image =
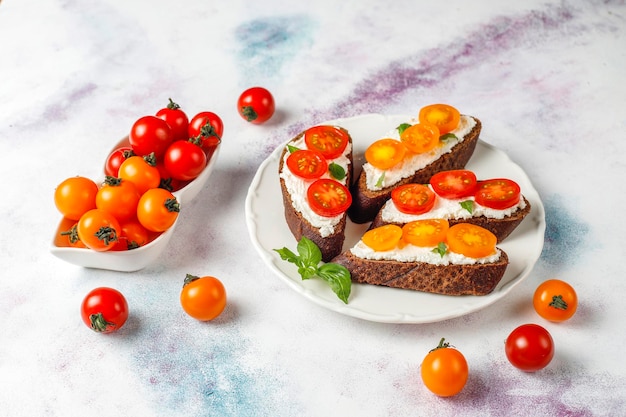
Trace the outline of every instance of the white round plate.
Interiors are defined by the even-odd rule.
[[[319,279],[302,280],[295,265],[282,260],[275,250],[286,246],[295,252],[297,243],[284,220],[282,197],[278,174],[278,161],[284,145],[277,148],[260,166],[249,188],[246,200],[246,220],[251,240],[263,260],[277,276],[298,293],[324,307],[342,314],[370,321],[393,323],[430,323],[462,316],[486,307],[505,297],[514,287],[527,277],[541,254],[544,242],[545,216],[543,204],[525,172],[503,152],[480,140],[466,168],[474,171],[478,178],[506,177],[516,181],[532,207],[531,211],[517,229],[499,246],[509,255],[510,263],[503,278],[491,294],[480,296],[449,296],[363,284],[352,284],[352,291],[347,305],[338,299],[329,287]],[[365,149],[376,138],[411,118],[407,116],[397,115],[391,116],[372,114],[334,120],[323,123],[341,126],[348,130],[353,139],[355,176],[359,172]],[[344,250],[353,246],[367,229],[368,224],[358,225],[348,221]]]

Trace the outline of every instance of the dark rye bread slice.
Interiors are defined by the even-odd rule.
[[[335,225],[333,234],[323,238],[318,228],[314,226],[295,209],[289,192],[282,177],[279,177],[280,181],[284,210],[284,215],[288,226],[295,239],[298,241],[304,236],[313,241],[319,248],[322,254],[322,261],[327,262],[342,252],[345,236],[345,229],[348,215],[344,213],[339,223]],[[352,179],[353,171],[353,151],[346,155],[350,161],[349,168],[346,173],[346,184],[350,184]],[[284,168],[284,157],[288,150],[286,145],[279,159],[279,176]],[[304,133],[303,131],[289,142],[289,144],[301,138]],[[350,136],[350,146],[352,146],[352,140]]]
[[[332,262],[343,265],[350,271],[352,282],[376,285],[447,295],[485,295],[491,293],[503,277],[508,265],[508,255],[502,250],[500,258],[496,263],[464,265],[437,265],[421,262],[403,262],[387,260],[371,260],[359,258],[349,250],[332,259]]]
[[[484,216],[480,216],[463,219],[448,219],[450,226],[459,223],[470,223],[484,228],[492,232],[496,236],[498,244],[508,237],[529,213],[531,209],[531,205],[525,197],[524,199],[526,205],[524,209],[518,210],[513,213],[512,214],[501,219],[489,218]],[[381,209],[372,222],[369,228],[370,229],[387,224],[395,224],[402,227],[404,223],[389,222],[385,221],[382,216],[383,209]]]
[[[438,159],[427,166],[417,171],[412,175],[403,179],[391,186],[380,190],[374,191],[368,189],[366,184],[366,174],[362,169],[358,178],[350,189],[353,201],[348,213],[351,220],[356,223],[365,223],[373,220],[376,215],[384,204],[390,197],[392,190],[398,186],[410,183],[417,183],[426,184],[434,174],[446,170],[463,169],[473,154],[478,141],[482,125],[479,119],[472,117],[477,123],[470,132],[465,136],[464,140],[453,147],[450,152],[443,155]]]

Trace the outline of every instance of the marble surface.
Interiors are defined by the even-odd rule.
[[[625,334],[624,226],[619,211],[626,203],[620,184],[625,172],[626,84],[626,5],[623,0],[492,2],[451,0],[444,5],[423,1],[204,2],[18,1],[4,0],[0,5],[0,169],[5,180],[0,241],[0,414],[4,416],[322,416],[499,416],[506,415],[625,416],[626,396]],[[483,121],[482,139],[503,150],[527,172],[545,204],[547,225],[544,250],[532,273],[504,299],[476,313],[443,322],[416,325],[376,323],[348,317],[320,307],[292,291],[265,266],[250,243],[244,217],[244,199],[257,168],[275,147],[303,128],[330,119],[368,113],[411,114],[431,102],[447,102]],[[190,113],[208,109],[221,115],[225,124],[223,147],[212,177],[198,196],[182,210],[179,227],[166,252],[154,264],[138,272],[123,273],[77,267],[50,255],[49,245],[59,217],[51,198],[56,185],[69,175],[99,177],[104,157],[138,117],[155,112],[172,97]],[[462,394],[445,400],[427,392],[419,377],[421,359],[444,336],[463,352],[469,362],[470,377]],[[546,369],[533,374],[522,373],[507,363],[502,342],[514,327],[531,322],[544,325],[555,339],[556,357]],[[220,319],[205,324],[191,319],[180,308],[178,297],[185,273],[217,275],[227,287],[230,303]],[[126,294],[132,314],[125,326],[113,335],[98,335],[80,321],[79,306],[86,293],[96,286],[112,286]],[[552,277],[568,280],[578,291],[581,306],[572,320],[559,324],[543,321],[529,302],[537,284]],[[273,91],[279,110],[265,126],[249,125],[236,114],[236,96],[251,85],[262,85]]]

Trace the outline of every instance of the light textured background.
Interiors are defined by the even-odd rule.
[[[4,182],[0,244],[0,416],[443,416],[528,415],[595,416],[626,415],[626,366],[623,359],[625,306],[623,196],[626,114],[626,6],[624,1],[583,1],[465,2],[389,1],[229,2],[67,1],[4,0],[0,5],[0,168]],[[501,149],[526,170],[545,203],[547,227],[544,251],[532,274],[503,301],[465,317],[428,325],[395,325],[366,322],[326,310],[297,295],[267,269],[250,244],[244,218],[244,199],[255,170],[274,148],[299,130],[324,120],[367,113],[415,114],[422,105],[441,100],[483,120],[482,138]],[[139,116],[155,113],[170,96],[189,113],[212,110],[225,122],[224,142],[217,166],[205,189],[185,210],[166,254],[153,265],[133,274],[84,269],[52,257],[48,248],[59,217],[51,198],[57,183],[74,174],[98,178],[106,154]],[[469,360],[470,378],[464,392],[451,399],[436,398],[421,384],[418,365],[442,336],[450,340]],[[520,373],[507,362],[502,342],[513,328],[527,321],[545,325],[556,339],[556,357],[546,370],[533,374]],[[226,285],[231,303],[215,323],[194,322],[179,308],[178,297],[185,273],[217,275]],[[101,285],[116,287],[127,296],[132,316],[120,332],[105,336],[90,332],[79,319],[79,304],[88,290]],[[537,284],[552,276],[571,282],[580,294],[580,309],[571,322],[548,324],[535,314],[529,301]],[[237,116],[235,104],[240,91],[259,84],[273,91],[279,111],[267,125],[251,126]]]

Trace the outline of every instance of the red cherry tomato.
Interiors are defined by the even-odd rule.
[[[110,333],[119,330],[125,323],[129,314],[128,305],[126,300],[122,293],[115,289],[106,287],[99,287],[89,292],[81,303],[81,316],[84,323],[90,328],[96,332],[101,333]]]
[[[391,194],[393,202],[399,211],[409,214],[420,214],[428,212],[433,208],[436,198],[435,193],[426,186],[419,184],[407,184],[396,187]]]
[[[345,186],[338,182],[330,179],[318,179],[310,185],[307,191],[307,196],[310,207],[317,214],[326,217],[333,217],[344,212],[350,207],[352,200],[350,192]]]
[[[137,120],[132,127],[129,136],[129,141],[134,153],[140,156],[145,156],[154,153],[156,158],[160,159],[173,139],[172,130],[166,121],[156,116],[144,116]]]
[[[256,124],[262,124],[271,118],[275,110],[275,104],[273,96],[267,89],[260,87],[253,87],[244,91],[240,96],[237,102],[239,114],[247,121]]]
[[[505,341],[505,352],[508,359],[512,365],[526,372],[534,372],[545,368],[551,361],[554,355],[554,345],[553,340],[549,332],[544,328],[535,324],[524,324],[512,331]]]
[[[189,124],[188,133],[189,138],[196,138],[200,137],[202,141],[202,148],[207,152],[215,148],[220,143],[223,133],[224,128],[222,119],[217,114],[207,111],[199,113],[192,118]]]
[[[140,224],[137,220],[134,219],[120,224],[121,230],[121,235],[117,243],[113,248],[113,250],[131,250],[143,246],[149,242],[151,233]]]
[[[111,152],[106,161],[104,171],[107,176],[118,177],[119,168],[124,161],[130,157],[135,155],[133,151],[131,146],[125,146],[117,149]]]
[[[167,122],[172,132],[172,141],[181,140],[187,140],[189,120],[186,114],[177,103],[173,102],[171,97],[167,106],[159,110],[155,115]]]
[[[472,171],[466,170],[450,170],[440,172],[432,176],[430,180],[430,184],[437,195],[449,199],[459,199],[473,195],[477,186],[477,180],[476,176]]]
[[[171,174],[172,178],[183,181],[187,181],[195,179],[202,171],[205,167],[207,162],[206,155],[201,147],[187,140],[180,140],[173,143],[168,147],[163,160],[165,169]]]
[[[475,196],[476,203],[489,208],[501,210],[517,205],[520,199],[520,188],[517,183],[509,179],[502,179],[492,179],[479,182]]]
[[[349,136],[346,131],[334,126],[325,126],[317,126],[307,129],[304,134],[305,142],[308,148],[319,152],[327,159],[334,159],[342,155],[349,142]]]
[[[328,169],[328,164],[326,160],[319,152],[306,149],[301,149],[293,152],[289,155],[286,162],[289,169],[296,176],[306,179],[315,179],[321,177]]]

